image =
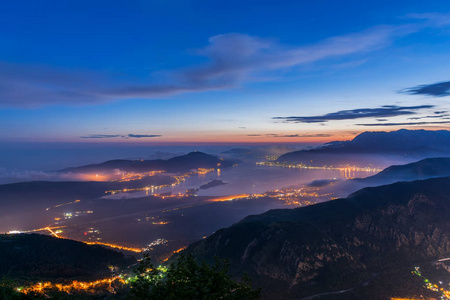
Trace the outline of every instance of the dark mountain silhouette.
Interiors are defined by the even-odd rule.
[[[356,181],[373,184],[384,184],[393,183],[399,181],[408,181],[426,179],[434,177],[441,177],[450,176],[450,157],[440,157],[438,158],[429,158],[421,160],[420,161],[403,165],[395,165],[387,168],[375,175],[361,179],[354,179]]]
[[[130,172],[146,172],[158,170],[161,170],[169,172],[185,172],[192,169],[203,168],[231,167],[236,161],[226,160],[222,160],[218,157],[200,152],[191,152],[191,153],[166,160],[113,160],[104,162],[99,164],[95,164],[77,167],[68,168],[58,171],[61,172],[88,173],[93,172],[111,172],[115,170],[118,170]]]
[[[131,257],[126,257],[121,253],[95,245],[93,246],[67,239],[60,239],[49,236],[34,234],[21,234],[19,235],[0,235],[0,277],[6,277],[16,279],[30,280],[35,281],[49,279],[78,279],[89,280],[107,277],[111,275],[109,266],[114,266],[120,268],[125,268],[137,261]]]
[[[399,161],[410,158],[415,160],[420,158],[450,155],[450,131],[442,130],[437,131],[417,130],[411,130],[401,129],[401,130],[389,132],[365,132],[360,134],[350,141],[338,142],[332,142],[310,150],[304,150],[287,153],[278,158],[277,162],[288,162],[303,163],[309,165],[361,164],[372,156],[391,156]]]
[[[186,252],[192,253],[200,260],[212,261],[214,256],[230,259],[231,269],[236,275],[246,272],[253,278],[256,285],[263,287],[263,293],[267,299],[283,299],[308,297],[312,295],[349,289],[341,299],[388,299],[393,296],[413,296],[423,292],[421,282],[414,282],[410,274],[414,264],[421,262],[430,262],[450,255],[450,176],[419,181],[403,182],[377,187],[363,189],[345,198],[296,209],[272,210],[261,215],[249,216],[233,226],[218,231],[211,236],[188,247]]]
[[[332,186],[327,186],[324,184],[326,191],[325,193],[329,192],[333,194],[334,197],[344,197],[362,188],[389,184],[401,181],[406,181],[421,180],[436,177],[443,177],[450,176],[450,157],[440,157],[438,158],[428,158],[415,162],[403,165],[395,165],[387,168],[375,175],[364,178],[357,178],[349,180],[337,182]]]

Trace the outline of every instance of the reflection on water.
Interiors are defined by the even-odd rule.
[[[203,174],[196,174],[189,177],[178,185],[171,187],[166,187],[158,190],[137,192],[107,196],[104,198],[134,198],[141,197],[152,194],[170,193],[175,194],[185,194],[187,190],[198,188],[202,185],[212,180],[221,180],[227,184],[221,185],[206,189],[201,189],[197,192],[199,196],[221,196],[235,194],[261,194],[271,190],[278,189],[283,187],[304,185],[314,180],[324,179],[347,178],[351,175],[353,177],[365,177],[374,173],[351,171],[345,171],[334,169],[314,169],[274,167],[252,164],[241,164],[231,168],[218,169],[214,171]]]

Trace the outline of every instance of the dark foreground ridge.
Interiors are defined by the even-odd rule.
[[[306,207],[294,209],[273,210],[260,215],[250,216],[228,228],[220,230],[211,236],[188,247],[186,252],[193,254],[200,260],[212,261],[214,256],[230,259],[232,272],[237,275],[246,272],[253,278],[256,285],[263,287],[263,295],[269,299],[278,299],[301,298],[324,293],[330,297],[325,299],[388,299],[393,296],[413,296],[423,292],[422,284],[415,282],[411,275],[411,270],[416,263],[430,262],[450,255],[450,177],[443,177],[420,181],[402,182],[384,186],[363,189],[345,198]],[[333,293],[345,290],[345,293]]]
[[[119,269],[123,269],[136,262],[134,258],[130,257],[126,257],[121,253],[95,245],[87,245],[83,243],[66,239],[60,239],[49,236],[34,234],[20,234],[16,235],[0,235],[0,278],[4,277],[11,279],[27,280],[32,281],[66,279],[89,280],[103,278],[111,275],[109,266],[113,266]]]

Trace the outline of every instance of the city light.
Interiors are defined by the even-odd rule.
[[[24,288],[19,291],[24,294],[37,293],[42,294],[49,290],[54,290],[62,292],[70,293],[83,291],[85,292],[94,294],[100,291],[104,291],[114,293],[114,289],[111,284],[114,282],[125,284],[125,280],[119,276],[115,276],[115,277],[88,282],[72,281],[71,283],[65,284],[47,282],[43,282],[37,283],[29,287]]]
[[[257,162],[256,165],[275,167],[293,168],[306,169],[330,170],[339,170],[342,176],[347,179],[351,179],[356,177],[356,172],[363,172],[370,173],[370,175],[378,173],[382,171],[382,169],[371,167],[346,166],[309,166],[301,163],[297,164],[284,163],[269,161],[263,162]]]
[[[95,242],[82,242],[89,245],[100,245],[121,250],[134,252],[136,253],[140,253],[144,250],[141,248],[136,248],[119,245],[115,244],[99,242],[97,241],[93,241]]]

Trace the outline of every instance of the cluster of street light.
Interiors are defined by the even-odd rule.
[[[356,176],[356,172],[365,172],[371,175],[375,174],[383,170],[382,169],[371,167],[346,166],[312,166],[306,165],[302,163],[298,164],[292,163],[283,163],[271,161],[266,161],[264,162],[257,162],[256,165],[275,167],[293,168],[304,169],[330,170],[339,170],[342,176],[348,179],[355,178]]]

